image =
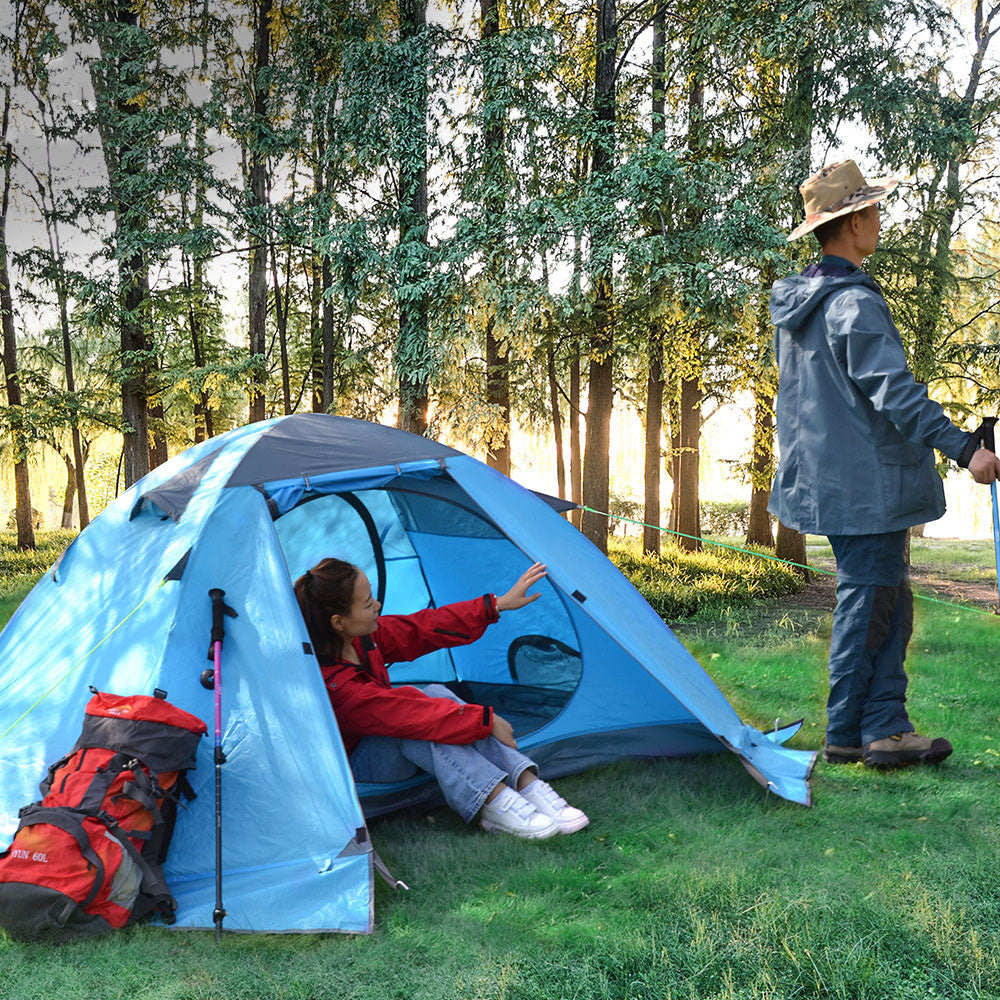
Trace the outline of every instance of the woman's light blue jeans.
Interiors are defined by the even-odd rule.
[[[392,783],[412,778],[422,771],[431,773],[437,779],[447,804],[467,823],[473,820],[491,792],[498,784],[505,783],[515,789],[520,775],[529,768],[537,768],[532,760],[491,736],[470,744],[448,744],[412,739],[371,735],[363,738],[349,757],[349,763],[357,782]],[[432,684],[424,687],[424,693],[431,697],[445,697],[455,701],[462,701],[443,685]]]

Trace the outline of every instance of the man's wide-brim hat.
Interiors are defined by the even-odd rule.
[[[788,241],[796,240],[832,219],[861,210],[883,199],[897,187],[898,179],[891,177],[879,178],[868,184],[854,160],[845,160],[825,167],[805,181],[799,189],[804,201],[806,218],[788,237]]]

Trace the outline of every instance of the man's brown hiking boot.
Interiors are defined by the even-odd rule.
[[[863,749],[861,746],[849,747],[840,746],[824,743],[822,755],[824,760],[831,763],[840,764],[847,764],[860,762],[863,758]]]
[[[953,747],[947,739],[941,738],[928,739],[913,732],[904,732],[871,742],[865,745],[863,752],[863,759],[866,766],[883,769],[889,769],[913,763],[924,764],[938,764],[952,753]]]

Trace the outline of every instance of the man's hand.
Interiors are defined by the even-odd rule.
[[[1000,479],[1000,458],[993,452],[985,448],[980,448],[973,455],[969,462],[968,469],[977,483],[988,485]]]
[[[492,730],[492,735],[500,742],[505,745],[517,750],[517,742],[514,736],[511,724],[506,720],[494,712]]]
[[[527,596],[526,591],[546,575],[546,565],[541,563],[535,563],[522,575],[508,592],[497,598],[496,605],[497,611],[515,610],[523,607],[538,599],[541,595],[537,593]]]

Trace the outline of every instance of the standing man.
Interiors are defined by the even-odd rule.
[[[853,160],[828,165],[801,185],[807,218],[787,238],[792,241],[814,231],[822,249],[822,261],[774,284],[770,300],[779,375],[777,410],[779,462],[769,508],[784,524],[801,532],[828,535],[837,562],[837,596],[829,663],[830,689],[824,759],[838,764],[862,760],[870,767],[894,767],[909,763],[938,763],[952,752],[950,741],[916,734],[905,709],[905,652],[912,630],[913,600],[903,556],[907,528],[939,518],[945,511],[943,484],[935,469],[933,449],[938,449],[986,485],[1000,477],[1000,459],[991,451],[976,448],[972,435],[955,427],[908,370],[901,339],[877,284],[860,269],[865,258],[876,250],[880,229],[878,204],[899,183],[891,177],[868,184]]]

